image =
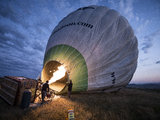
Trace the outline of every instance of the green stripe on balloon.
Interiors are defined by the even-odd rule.
[[[62,45],[57,45],[49,49],[46,54],[44,60],[44,65],[43,63],[44,67],[46,63],[50,61],[57,61],[63,64],[67,65],[67,70],[69,73],[69,77],[72,81],[73,83],[73,87],[72,91],[76,92],[77,91],[86,91],[88,87],[88,71],[86,63],[84,58],[80,52],[76,49],[72,47],[67,45],[61,44]],[[63,92],[65,92],[64,91],[60,91]],[[66,92],[66,89],[64,89],[65,90]]]

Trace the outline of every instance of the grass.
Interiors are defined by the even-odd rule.
[[[74,109],[75,119],[76,120],[160,120],[160,93],[156,91],[152,90],[148,91],[148,90],[133,89],[129,88],[125,88],[116,93],[117,94],[111,93],[85,93],[73,94],[71,99],[68,99],[67,96],[63,96],[48,103],[34,109],[28,108],[30,109],[24,110],[23,110],[18,107],[9,106],[8,104],[1,100],[0,101],[0,120],[11,120],[9,119],[16,120],[18,119],[23,120],[64,120],[67,116],[67,112],[70,108]]]

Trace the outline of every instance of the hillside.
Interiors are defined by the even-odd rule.
[[[129,88],[125,88],[116,93],[85,93],[73,94],[71,99],[68,99],[67,96],[60,96],[60,98],[55,99],[52,101],[33,109],[34,108],[30,108],[26,110],[23,110],[18,107],[12,107],[10,106],[0,99],[0,120],[12,119],[33,120],[65,120],[67,113],[68,109],[72,108],[75,112],[74,111],[76,120],[159,120],[160,118],[160,93],[156,91],[152,90],[151,91]]]
[[[126,87],[130,88],[134,88],[145,89],[151,89],[156,90],[154,89],[159,90],[160,90],[160,83],[154,84],[156,83],[148,83],[144,84],[130,84]]]

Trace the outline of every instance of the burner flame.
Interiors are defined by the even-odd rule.
[[[49,81],[49,84],[53,84],[51,83],[55,82],[60,79],[64,77],[66,72],[66,70],[64,66],[62,65],[58,67],[58,70],[53,73],[53,75]]]

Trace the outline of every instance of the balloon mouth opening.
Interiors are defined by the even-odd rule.
[[[49,83],[49,88],[55,91],[55,92],[59,92],[63,91],[66,86],[68,81],[69,81],[68,76],[68,74],[65,68],[60,62],[56,61],[50,61],[46,63],[43,68],[42,73],[42,82],[46,82],[48,79]]]

